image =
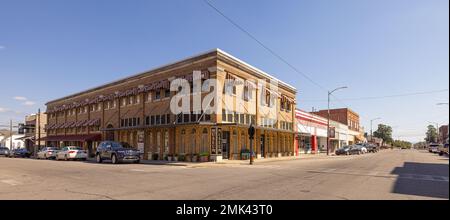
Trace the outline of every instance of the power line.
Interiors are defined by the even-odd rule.
[[[380,99],[393,98],[400,97],[413,96],[420,95],[433,94],[438,93],[447,92],[450,90],[448,89],[443,89],[441,90],[436,90],[421,92],[406,93],[400,94],[391,95],[379,96],[375,96],[363,97],[355,98],[343,99],[341,100],[350,101],[358,101],[373,100]],[[301,102],[325,102],[328,100],[304,100]]]
[[[306,74],[299,70],[280,55],[271,49],[259,40],[253,35],[248,31],[234,21],[226,15],[220,10],[212,4],[208,0],[204,0],[205,3],[223,17],[229,22],[244,33],[249,37],[252,39],[265,49],[274,56],[287,65],[296,72],[301,75],[313,84],[322,89],[326,91],[328,91],[328,89],[327,89],[316,82]]]

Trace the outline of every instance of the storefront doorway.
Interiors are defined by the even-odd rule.
[[[265,135],[261,135],[260,140],[260,147],[261,157],[264,158],[266,154],[265,145]]]
[[[223,131],[222,134],[222,158],[225,159],[229,159],[230,145],[230,132],[228,131]]]

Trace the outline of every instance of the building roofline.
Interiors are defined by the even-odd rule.
[[[136,78],[157,70],[160,69],[166,68],[170,66],[185,62],[189,60],[193,59],[210,54],[215,52],[222,55],[226,56],[234,61],[242,64],[248,68],[268,78],[276,80],[281,84],[296,92],[297,92],[297,89],[291,85],[288,84],[265,72],[241,60],[222,50],[218,48],[213,49],[208,51],[172,62],[152,68],[152,69],[125,77],[97,86],[78,92],[65,96],[61,98],[55,99],[47,102],[46,105],[59,101],[77,96],[86,93],[90,92],[120,83],[125,81],[131,78]]]

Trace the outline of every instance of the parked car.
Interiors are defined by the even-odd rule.
[[[54,147],[45,147],[38,152],[37,153],[37,159],[55,159],[58,151],[58,149]]]
[[[358,155],[367,153],[367,148],[363,147],[365,146],[359,145],[352,145],[350,151],[349,149],[349,153],[353,155],[354,154],[358,154]]]
[[[9,154],[9,149],[5,147],[0,147],[0,156],[5,156],[6,158]]]
[[[11,151],[10,151],[8,156],[12,158],[30,158],[31,154],[27,149],[23,148],[17,148],[19,149],[14,149]]]
[[[350,155],[350,152],[351,146],[345,146],[335,151],[335,154],[338,155]]]
[[[375,153],[379,151],[379,147],[375,144],[371,143],[366,143],[361,146],[364,146],[366,148],[368,153]]]
[[[69,147],[64,147],[59,151],[56,154],[56,160],[87,160],[88,155],[87,152],[79,147],[73,146],[67,146]]]
[[[140,151],[136,149],[132,149],[132,148],[129,144],[122,142],[105,141],[100,143],[97,149],[96,154],[96,160],[98,163],[102,163],[104,159],[105,160],[111,160],[112,163],[115,164],[123,162],[130,162],[139,163],[140,161],[140,155],[141,155]]]
[[[437,144],[429,144],[429,148],[428,149],[430,153],[439,153],[439,146],[441,145]]]
[[[439,149],[439,155],[441,156],[445,155],[443,154],[449,155],[449,144],[446,144],[442,145]]]

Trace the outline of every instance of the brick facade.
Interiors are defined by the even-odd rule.
[[[219,86],[223,86],[228,78],[232,77],[244,80],[274,79],[269,75],[218,49],[190,58],[159,68],[56,100],[47,103],[47,110],[48,116],[47,127],[49,144],[58,146],[71,144],[81,146],[93,153],[100,140],[112,140],[126,142],[136,148],[143,143],[144,159],[164,159],[170,155],[182,156],[205,153],[213,154],[215,150],[212,140],[216,137],[214,132],[216,128],[220,129],[218,143],[222,146],[217,148],[224,158],[239,159],[241,150],[251,148],[247,135],[248,126],[252,121],[257,129],[257,135],[253,144],[256,154],[266,157],[288,155],[293,155],[294,149],[294,116],[296,89],[280,81],[275,102],[279,108],[276,112],[277,123],[271,127],[266,125],[267,119],[259,113],[265,110],[257,104],[253,105],[251,101],[238,102],[237,97],[243,91],[238,91],[232,96],[225,96],[218,101],[216,114],[205,114],[200,113],[173,115],[170,110],[170,100],[176,93],[169,90],[169,81],[179,78],[189,79],[193,71],[201,71],[202,80],[217,79]],[[258,87],[246,97],[250,100],[256,100],[262,98],[262,92]],[[241,90],[247,86],[235,86],[236,90]],[[210,93],[201,93],[202,100]],[[231,112],[224,112],[226,104]]]

